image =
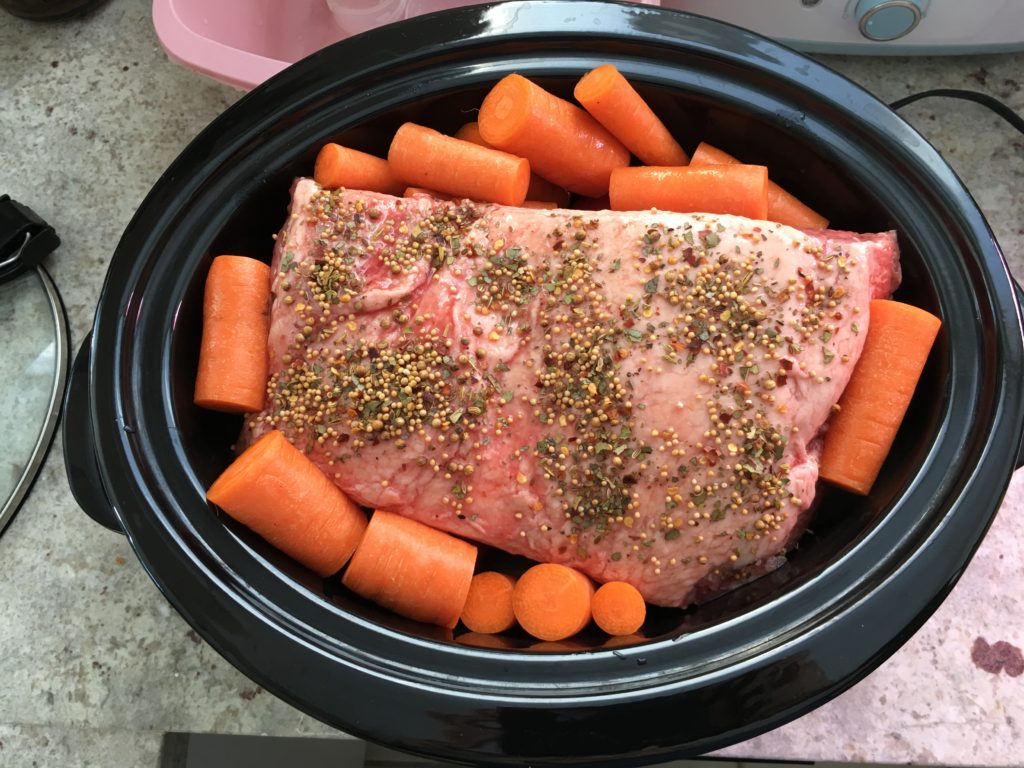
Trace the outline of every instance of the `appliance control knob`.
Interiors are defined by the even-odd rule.
[[[888,41],[900,38],[911,32],[918,24],[924,15],[923,0],[858,0],[855,9],[855,15],[858,21],[861,34],[868,39],[876,41]]]

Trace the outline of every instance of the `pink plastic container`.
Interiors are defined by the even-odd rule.
[[[154,0],[152,13],[155,31],[169,57],[177,63],[239,89],[249,90],[294,62],[332,43],[375,26],[443,8],[471,4],[472,0],[315,0]],[[637,0],[647,4],[658,4],[661,0]]]
[[[299,59],[346,36],[337,26],[332,13],[323,0],[216,0],[153,0],[153,22],[156,33],[168,55],[175,62],[242,90],[251,89]]]

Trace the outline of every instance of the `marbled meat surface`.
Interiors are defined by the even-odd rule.
[[[686,606],[710,583],[723,588],[779,562],[815,495],[820,435],[862,349],[871,298],[889,295],[900,279],[894,233],[803,232],[783,225],[723,215],[526,209],[322,188],[302,178],[294,184],[291,211],[275,247],[268,398],[265,411],[249,416],[242,445],[274,427],[281,430],[351,497],[369,507],[396,511],[446,531],[541,561],[567,563],[600,581],[630,581],[655,605]]]

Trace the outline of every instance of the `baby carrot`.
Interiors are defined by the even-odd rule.
[[[877,299],[870,302],[869,322],[862,353],[839,401],[839,410],[830,421],[820,462],[820,476],[829,482],[860,495],[868,494],[888,454],[909,404],[941,324],[939,318],[917,307],[890,300]]]
[[[555,202],[538,200],[527,200],[519,207],[534,209],[545,209],[549,210],[558,208],[559,207]]]
[[[754,219],[765,219],[767,212],[767,170],[764,166],[738,165],[694,167],[662,167],[658,166],[619,168],[612,172],[609,194],[612,210],[643,210],[651,208],[679,212],[700,212],[743,216]]]
[[[232,412],[256,412],[263,408],[268,375],[268,343],[270,320],[270,267],[259,260],[241,256],[225,255],[214,258],[206,279],[203,309],[203,326],[194,399],[195,404],[208,409]]]
[[[480,146],[491,147],[483,139],[480,133],[479,125],[475,120],[464,124],[458,129],[454,135],[455,138],[473,143]]]
[[[376,509],[343,577],[343,583],[353,591],[405,617],[451,629],[455,627],[465,604],[472,580],[477,553],[476,547],[460,539],[399,514]]]
[[[574,96],[592,116],[646,165],[657,166],[682,166],[690,162],[687,154],[644,100],[613,64],[604,64],[584,75],[574,88]]]
[[[627,166],[630,158],[629,151],[588,113],[567,101],[557,97],[520,75],[512,74],[499,81],[485,97],[478,116],[480,134],[488,144],[528,159],[534,172],[565,189],[582,195],[595,197],[607,193],[611,171],[615,168]]]
[[[526,197],[528,201],[538,201],[543,202],[550,201],[555,203],[554,207],[567,207],[569,200],[569,193],[557,185],[531,172],[530,182]],[[469,122],[460,127],[453,136],[457,138],[482,146],[491,147],[483,139],[479,130],[479,124],[475,122]]]
[[[591,602],[594,591],[591,581],[580,572],[561,564],[543,563],[529,568],[519,579],[513,592],[513,607],[516,619],[525,631],[539,640],[552,641],[562,640],[576,634],[586,626],[591,617]]]
[[[828,220],[769,179],[768,193],[767,219],[776,222],[803,229],[822,229],[828,227]],[[740,160],[702,141],[696,149],[690,162],[691,166],[739,164]]]
[[[461,621],[470,630],[475,633],[492,634],[502,632],[512,627],[516,622],[512,604],[512,595],[516,580],[505,574],[493,571],[486,571],[473,576],[466,602],[461,615]]]
[[[594,622],[607,634],[617,636],[631,635],[639,630],[646,618],[646,604],[640,592],[630,583],[619,581],[611,581],[600,586],[595,593],[592,602],[592,611]]]
[[[207,498],[233,518],[250,528],[273,545],[324,578],[336,572],[348,561],[367,524],[365,514],[329,480],[315,464],[288,441],[280,431],[275,430],[266,434],[250,446],[224,471],[207,492]]]
[[[449,200],[453,199],[452,197],[426,188],[409,186],[405,188],[402,196],[406,198],[417,197],[424,196],[442,200]]]
[[[397,130],[389,149],[388,160],[395,175],[408,185],[424,187],[455,196],[514,206],[521,204],[526,198],[530,175],[530,165],[526,160],[495,149],[480,146],[442,134],[432,129],[412,123],[405,123]]]
[[[323,187],[330,188],[342,187],[384,193],[394,195],[400,195],[405,185],[397,180],[391,170],[388,161],[363,152],[329,142],[322,147],[316,159],[314,171],[314,180]]]

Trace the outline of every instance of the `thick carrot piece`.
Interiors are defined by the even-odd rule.
[[[224,471],[207,492],[207,498],[233,518],[254,531],[267,541],[323,577],[336,573],[349,560],[367,524],[366,514],[337,488],[309,458],[290,443],[280,431],[274,430],[263,436],[247,449]]]
[[[461,622],[474,633],[491,634],[502,632],[514,626],[516,621],[512,603],[512,596],[516,580],[505,574],[493,571],[486,571],[473,576],[467,599],[462,611]]]
[[[592,605],[593,620],[605,633],[615,636],[624,636],[631,635],[638,631],[646,619],[646,604],[640,592],[631,584],[620,581],[612,581],[601,585],[594,594]]]
[[[556,641],[571,637],[584,628],[591,619],[591,602],[594,591],[593,585],[588,578],[578,571],[560,564],[542,563],[527,570],[519,579],[513,592],[513,608],[517,620],[525,631],[539,640]]]
[[[545,202],[550,201],[556,204],[553,207],[567,207],[570,197],[566,190],[551,182],[531,172],[530,182],[527,192],[527,201]],[[460,127],[454,135],[457,138],[482,146],[491,147],[480,134],[478,122],[469,122]]]
[[[328,143],[321,148],[316,160],[314,170],[314,181],[326,188],[344,188],[372,191],[399,196],[406,185],[396,179],[387,160],[356,150],[333,143]]]
[[[429,188],[445,194],[513,206],[519,205],[525,200],[530,178],[530,166],[527,160],[498,150],[477,145],[442,134],[432,129],[412,123],[405,123],[397,131],[389,149],[388,160],[395,175],[408,185]]]
[[[203,310],[203,326],[194,399],[194,404],[207,409],[239,413],[260,411],[264,405],[268,375],[268,343],[270,323],[271,271],[269,266],[255,259],[242,256],[225,255],[214,258],[206,279]]]
[[[614,65],[605,64],[587,73],[575,86],[574,96],[591,115],[646,165],[659,166],[680,166],[689,164],[689,157],[645,101]]]
[[[596,197],[607,193],[610,175],[613,169],[629,165],[630,152],[588,113],[567,101],[557,97],[520,75],[512,74],[499,81],[483,100],[478,119],[481,136],[490,145],[528,159],[535,173],[565,189],[587,196]]]
[[[452,629],[457,623],[466,602],[472,579],[477,553],[476,547],[462,540],[396,513],[376,509],[343,577],[343,583],[354,592],[408,618]]]
[[[616,169],[612,174],[609,194],[612,210],[643,210],[651,208],[685,213],[694,212],[737,215],[755,219],[766,219],[768,179],[766,168],[758,165],[732,165],[696,167],[633,167]]]
[[[888,454],[907,409],[941,324],[940,319],[924,310],[896,301],[877,299],[870,302],[869,323],[862,353],[839,401],[839,410],[830,421],[820,462],[820,476],[825,480],[861,496],[869,493]]]
[[[822,229],[828,226],[828,220],[769,179],[767,216],[768,220],[803,229]],[[739,160],[725,152],[702,141],[694,152],[690,165],[697,166],[739,164]]]

